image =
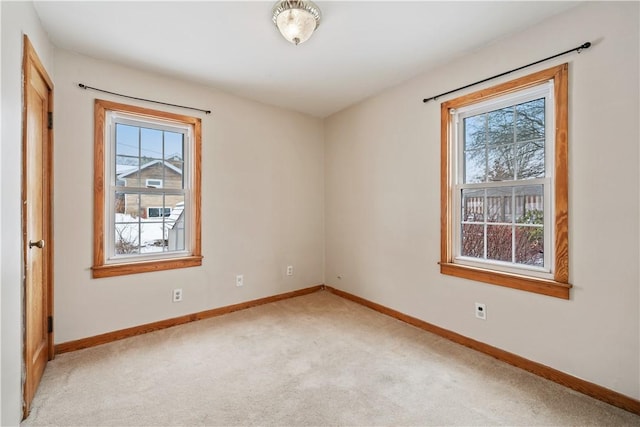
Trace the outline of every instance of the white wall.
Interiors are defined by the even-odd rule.
[[[22,255],[21,215],[22,109],[22,78],[23,34],[27,34],[49,74],[53,79],[53,50],[35,12],[31,3],[2,1],[0,5],[1,11],[1,62],[2,66],[1,85],[2,93],[1,100],[0,189],[0,324],[1,390],[0,425],[16,425],[20,422],[22,413],[22,394],[21,383],[22,361]]]
[[[477,51],[328,118],[325,124],[325,198],[326,256],[325,283],[459,333],[633,397],[640,398],[639,205],[639,6],[637,2],[619,3],[585,3],[557,17]],[[422,99],[577,46],[591,40],[593,47],[579,55],[575,53],[484,85],[490,85],[568,61],[570,69],[570,277],[574,287],[569,301],[441,275],[438,268],[440,241],[440,102],[422,103]],[[487,321],[474,318],[475,301],[487,303]]]
[[[55,71],[56,81],[54,229],[55,237],[55,342],[60,343],[138,325],[304,288],[323,283],[323,213],[324,197],[322,120],[228,95],[200,86],[130,69],[61,50],[56,50]],[[202,168],[202,235],[204,262],[200,267],[91,280],[93,205],[93,104],[95,97],[154,108],[158,105],[127,100],[77,88],[79,83],[125,94],[213,110],[211,115],[172,108],[161,109],[202,117]],[[171,289],[183,288],[184,298],[181,303],[171,303]],[[244,274],[244,287],[235,287],[236,274]],[[294,276],[285,276],[287,265],[294,265]]]

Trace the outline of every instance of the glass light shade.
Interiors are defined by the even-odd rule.
[[[273,9],[273,21],[285,39],[296,45],[304,42],[308,40],[319,25],[320,17],[320,11],[318,7],[310,1],[296,0],[282,0],[275,5]]]
[[[285,39],[297,45],[304,42],[310,38],[316,27],[316,23],[314,17],[307,11],[299,9],[290,9],[279,14],[277,18],[277,27]]]

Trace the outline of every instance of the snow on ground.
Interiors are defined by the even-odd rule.
[[[167,217],[163,218],[138,218],[127,214],[115,213],[116,242],[121,239],[134,245],[138,245],[138,241],[141,241],[140,248],[140,253],[160,252],[163,251],[163,243],[168,237],[168,231],[175,221]],[[139,234],[140,239],[138,240],[138,232]]]

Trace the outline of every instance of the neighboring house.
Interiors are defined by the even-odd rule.
[[[135,188],[182,189],[182,171],[176,164],[181,165],[181,163],[161,160],[152,160],[140,166],[117,165],[117,185]],[[121,194],[116,203],[116,213],[123,213],[144,218],[158,218],[170,216],[173,208],[179,203],[184,202],[184,197],[180,195],[151,195],[147,194],[140,197],[136,192]]]

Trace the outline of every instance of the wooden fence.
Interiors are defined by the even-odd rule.
[[[475,196],[463,198],[463,221],[474,222],[484,222],[485,218],[485,199],[486,201],[486,221],[491,222],[512,222],[513,216],[512,216],[515,209],[515,218],[518,223],[527,213],[543,211],[543,195],[519,195],[515,196],[515,203],[512,205],[512,196],[501,195],[495,196],[479,197]]]

